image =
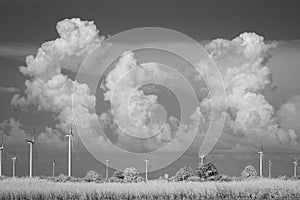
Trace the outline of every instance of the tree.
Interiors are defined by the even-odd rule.
[[[101,181],[102,177],[101,175],[96,172],[92,170],[91,170],[87,172],[85,177],[84,178],[85,181],[90,182],[97,182]]]
[[[178,180],[182,181],[183,180],[187,180],[189,177],[194,176],[194,173],[191,167],[186,167],[186,166],[177,171],[175,177],[175,181]]]
[[[128,168],[127,167],[124,171],[123,176],[124,174],[124,180],[127,181],[132,181],[137,179],[139,174],[137,170],[138,169],[136,169],[132,167]]]
[[[200,166],[196,169],[196,173],[198,176],[199,177],[204,180],[217,180],[219,177],[219,173],[216,167],[213,163],[209,162],[207,163],[206,163]]]
[[[246,166],[244,170],[243,170],[241,174],[242,178],[246,179],[247,178],[256,178],[257,176],[257,172],[255,168],[251,165],[247,165],[249,166]]]

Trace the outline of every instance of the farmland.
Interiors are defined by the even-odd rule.
[[[55,182],[38,178],[8,178],[0,181],[0,199],[300,199],[300,180],[261,179],[254,179],[246,181],[215,182],[211,181],[207,182],[181,182],[153,181],[133,183],[105,183],[71,182]]]

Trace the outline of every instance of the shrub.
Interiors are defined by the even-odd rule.
[[[84,180],[84,179],[77,177],[70,177],[68,181],[71,182],[83,182]]]
[[[205,180],[217,180],[219,175],[219,173],[215,165],[210,162],[206,163],[200,166],[196,169],[196,172],[197,176]]]
[[[227,175],[220,175],[220,177],[219,181],[222,182],[226,182],[233,181],[233,178]]]
[[[253,178],[257,178],[257,172],[255,168],[251,165],[247,165],[249,166],[246,166],[244,170],[242,171],[241,175],[243,179]]]
[[[145,182],[146,181],[144,177],[139,176],[139,177],[136,178],[136,182]]]
[[[171,177],[174,178],[175,181],[180,181],[187,180],[189,177],[194,176],[194,173],[191,167],[186,167],[186,166],[177,171],[175,177]]]
[[[113,183],[123,183],[124,181],[125,180],[115,177],[110,177],[109,179],[108,177],[108,182]]]
[[[84,178],[85,181],[88,182],[98,182],[102,180],[102,176],[96,172],[92,170],[91,170],[87,172],[85,177]]]
[[[55,177],[55,181],[58,182],[66,182],[70,180],[70,177],[67,176],[61,173],[58,177]]]
[[[169,178],[169,174],[165,173],[164,178],[166,180],[170,179]]]
[[[288,180],[287,176],[285,175],[279,175],[277,178],[281,180]]]
[[[186,180],[189,182],[200,182],[201,180],[201,178],[197,176],[191,176]]]
[[[127,167],[124,171],[123,176],[124,174],[124,179],[126,182],[130,182],[137,179],[139,174],[137,170],[138,169],[136,169],[132,167],[128,168]]]
[[[113,177],[120,179],[124,179],[124,173],[121,171],[115,171],[113,175]]]
[[[295,176],[297,177],[293,177],[293,179],[298,180],[300,180],[300,175]]]

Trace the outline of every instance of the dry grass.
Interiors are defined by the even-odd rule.
[[[62,183],[57,183],[46,180],[23,178],[11,178],[0,181],[0,199],[179,199],[264,199],[300,199],[300,181],[270,179],[255,180],[240,182],[174,182],[170,183],[166,182],[150,181],[146,183],[103,183],[101,184],[80,182],[82,183],[72,183],[68,182]]]

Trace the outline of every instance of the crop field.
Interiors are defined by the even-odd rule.
[[[0,181],[0,199],[87,199],[231,199],[300,199],[300,180],[259,179],[239,182],[235,181],[229,182],[174,182],[154,181],[135,183],[93,183],[81,182],[77,183],[67,182],[54,182],[37,178],[10,178]]]

